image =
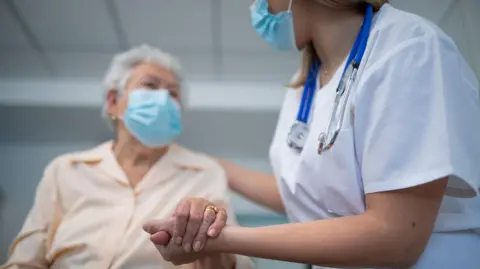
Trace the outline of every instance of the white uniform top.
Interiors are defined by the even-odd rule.
[[[339,68],[331,81],[316,92],[310,115],[310,132],[301,155],[297,154],[286,145],[287,134],[296,119],[302,92],[292,89],[287,91],[270,151],[271,162],[289,218],[294,222],[298,222],[360,214],[365,211],[365,194],[408,188],[449,176],[449,185],[429,244],[416,268],[436,269],[449,268],[473,269],[480,267],[480,236],[472,231],[480,228],[480,197],[460,200],[459,196],[473,196],[478,193],[480,185],[480,106],[477,80],[451,39],[436,26],[417,16],[398,10],[387,4],[375,15],[366,52],[357,77],[358,84],[351,91],[342,128],[333,147],[321,156],[317,154],[318,136],[328,125],[333,107],[335,92],[344,66]]]

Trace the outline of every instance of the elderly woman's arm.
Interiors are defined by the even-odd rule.
[[[60,211],[58,207],[55,180],[54,165],[53,162],[45,169],[44,175],[37,188],[34,204],[29,213],[20,232],[14,240],[10,249],[10,255],[7,262],[1,268],[17,269],[18,268],[48,268],[48,262],[46,258],[46,254],[50,239],[49,232],[51,232]]]

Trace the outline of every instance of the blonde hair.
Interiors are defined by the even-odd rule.
[[[301,65],[298,73],[293,80],[289,85],[289,87],[294,88],[298,88],[303,86],[307,78],[308,72],[313,60],[317,59],[318,57],[316,54],[312,44],[310,43],[304,48],[302,52]],[[333,8],[351,8],[357,6],[359,4],[368,3],[374,6],[375,10],[379,10],[383,4],[388,3],[389,0],[331,0],[316,0],[316,1]]]

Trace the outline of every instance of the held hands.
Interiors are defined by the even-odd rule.
[[[144,226],[144,230],[151,235],[150,239],[157,249],[162,256],[165,261],[168,261],[175,265],[179,265],[191,263],[201,258],[206,254],[199,252],[189,253],[185,253],[182,247],[177,245],[172,242],[171,238],[171,234],[173,234],[174,230],[175,219],[173,217],[167,220],[157,220],[148,222]]]
[[[217,207],[207,200],[200,198],[186,198],[179,203],[173,215],[175,218],[175,227],[173,235],[174,243],[184,248],[185,252],[189,253],[192,249],[197,252],[202,250],[208,238],[209,237],[214,238],[218,236],[223,228],[225,227],[227,219],[227,214],[225,210]]]
[[[162,256],[164,260],[172,262],[175,265],[179,265],[195,261],[199,257],[194,257],[191,255],[183,255],[184,252],[183,249],[174,244],[171,243],[171,234],[173,233],[173,229],[175,220],[171,218],[167,220],[159,220],[151,221],[147,223],[143,227],[145,231],[151,235],[150,239],[154,244],[157,249]]]
[[[227,214],[224,209],[215,207],[211,202],[201,198],[186,198],[179,203],[173,215],[167,220],[162,220],[150,221],[144,225],[144,230],[151,235],[150,239],[155,245],[164,259],[171,262],[175,265],[179,265],[192,262],[202,258],[208,255],[203,249],[208,239],[217,237],[225,226],[227,219]]]

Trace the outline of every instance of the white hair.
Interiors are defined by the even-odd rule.
[[[129,78],[130,78],[132,69],[139,64],[146,63],[153,63],[170,70],[176,78],[180,86],[180,90],[184,93],[183,73],[179,61],[174,56],[163,51],[157,48],[152,47],[148,45],[140,45],[142,46],[135,47],[127,51],[115,55],[108,69],[103,82],[105,99],[110,90],[115,89],[120,94],[124,89]],[[113,121],[107,111],[106,99],[102,109],[102,116],[109,126],[111,128],[113,128]],[[181,94],[183,97],[185,94]]]

